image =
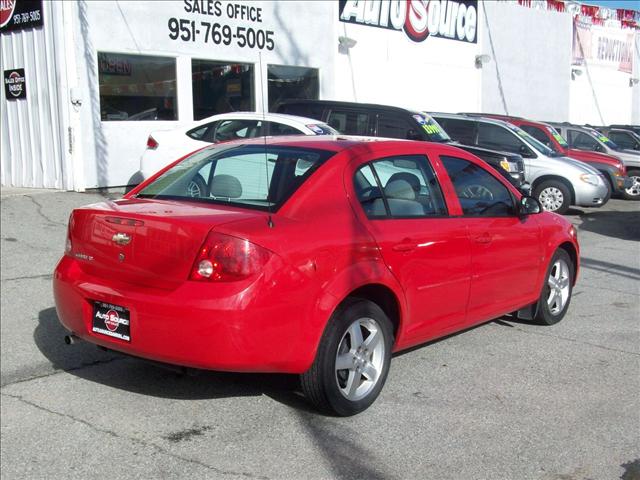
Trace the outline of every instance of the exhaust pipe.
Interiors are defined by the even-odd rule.
[[[72,333],[68,334],[70,335],[66,335],[65,334],[64,339],[65,344],[70,345],[76,343],[81,340],[79,337]]]

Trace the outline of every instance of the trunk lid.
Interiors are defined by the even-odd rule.
[[[77,259],[83,270],[92,275],[143,286],[170,289],[187,280],[198,250],[210,230],[219,225],[260,215],[260,212],[186,202],[132,198],[98,203],[74,210],[69,230],[71,243],[70,255]]]

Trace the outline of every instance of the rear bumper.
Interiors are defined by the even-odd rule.
[[[308,368],[313,358],[313,342],[306,338],[312,333],[303,328],[305,316],[302,307],[275,294],[261,277],[249,284],[233,285],[217,285],[186,281],[172,291],[126,284],[119,284],[90,276],[81,270],[76,260],[66,256],[59,263],[54,273],[53,288],[58,316],[62,325],[82,339],[101,346],[135,356],[166,363],[204,369],[245,372],[274,372],[301,373]],[[96,300],[128,308],[130,312],[130,342],[92,332],[93,304]]]

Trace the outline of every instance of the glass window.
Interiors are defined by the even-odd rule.
[[[609,138],[619,146],[624,149],[640,149],[640,142],[634,138],[631,133],[623,132],[618,132],[610,131],[609,134]]]
[[[98,65],[101,121],[127,121],[177,120],[176,77],[176,63],[175,58],[139,55],[98,52]]]
[[[304,133],[294,127],[285,124],[274,122],[269,122],[269,135],[273,136],[292,135],[297,135]]]
[[[263,122],[260,120],[225,120],[217,122],[217,126],[212,140],[207,139],[207,133],[203,138],[204,141],[220,142],[252,138],[264,135],[262,126]]]
[[[140,192],[138,196],[143,198],[176,199],[188,201],[196,198],[200,201],[229,204],[258,209],[279,208],[306,179],[325,161],[332,156],[334,152],[313,149],[278,146],[224,144],[214,148],[208,148],[195,153],[169,169]]]
[[[370,135],[371,133],[369,126],[369,114],[354,111],[336,110],[332,110],[327,119],[327,123],[338,132],[349,135]]]
[[[524,154],[530,151],[522,141],[518,138],[516,134],[501,126],[493,124],[478,122],[478,139],[477,144],[482,147],[514,153]]]
[[[368,218],[395,217],[422,217],[446,215],[446,210],[440,188],[432,170],[423,156],[400,156],[372,162],[364,166],[357,171],[353,181],[357,196]]]
[[[193,111],[195,121],[214,115],[234,111],[255,111],[254,94],[254,67],[250,64],[221,62],[192,59],[192,68]]]
[[[572,148],[580,149],[589,151],[593,151],[597,150],[598,146],[597,140],[593,138],[589,135],[583,132],[575,130],[568,130],[568,137],[569,143]]]
[[[466,145],[475,145],[475,139],[476,125],[473,121],[449,118],[435,117],[435,118],[438,123],[452,139]]]
[[[516,214],[513,199],[508,189],[490,173],[474,163],[459,158],[447,156],[440,156],[443,164],[452,182],[462,208],[464,215],[490,217],[508,216]]]
[[[521,125],[520,128],[537,140],[545,145],[550,148],[554,147],[553,143],[542,129],[531,125]]]
[[[319,97],[319,69],[302,67],[290,66],[268,65],[267,69],[268,85],[268,95],[269,111],[273,112],[278,103],[287,99],[308,99],[317,100]]]
[[[417,132],[417,124],[413,130],[404,117],[386,113],[378,114],[377,127],[377,136],[400,139],[415,139],[420,136]]]

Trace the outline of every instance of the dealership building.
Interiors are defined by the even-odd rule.
[[[0,40],[3,81],[1,104],[1,185],[76,190],[126,185],[135,174],[150,131],[174,128],[219,113],[234,111],[271,111],[280,100],[291,98],[319,98],[395,105],[424,111],[506,113],[533,119],[594,124],[640,124],[640,33],[637,12],[593,7],[574,2],[557,0],[488,1],[476,0],[395,0],[250,2],[205,0],[147,1],[66,1],[0,0]]]

